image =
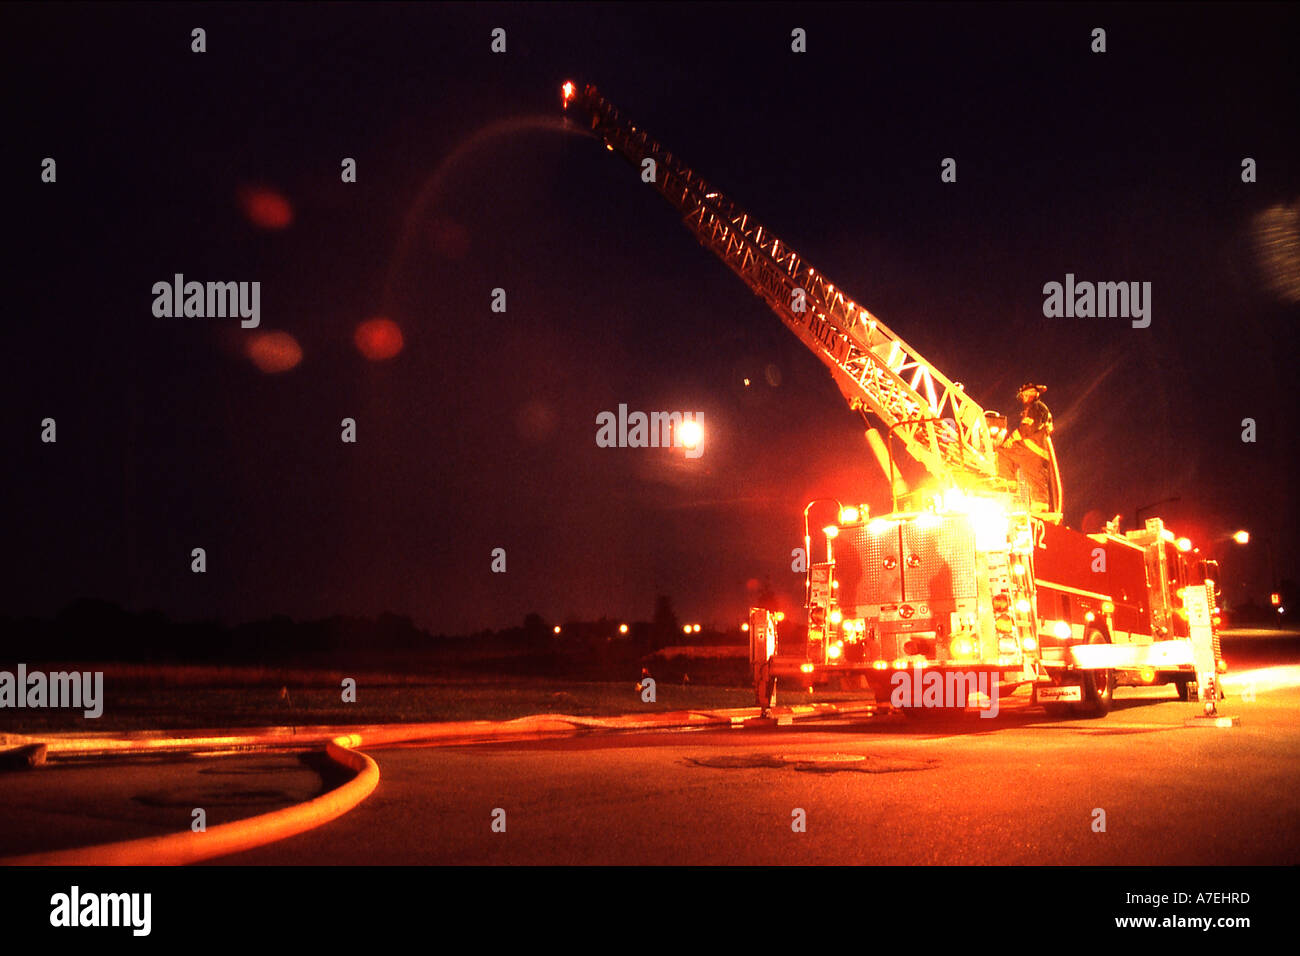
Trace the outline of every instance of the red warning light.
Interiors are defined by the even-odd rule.
[[[364,357],[373,361],[380,361],[390,359],[400,353],[404,345],[404,337],[398,324],[387,317],[374,317],[364,321],[358,325],[354,337],[355,345]]]
[[[1281,597],[1279,592],[1272,592],[1270,595],[1270,601],[1273,606],[1279,606],[1281,603]]]

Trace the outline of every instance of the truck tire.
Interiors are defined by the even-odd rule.
[[[1195,682],[1187,679],[1173,681],[1176,687],[1179,701],[1186,702],[1191,701],[1191,689]]]
[[[1083,672],[1081,682],[1082,686],[1083,702],[1075,706],[1075,713],[1080,716],[1091,717],[1103,717],[1111,710],[1116,683],[1115,672],[1111,670],[1088,670]],[[1106,634],[1098,629],[1092,629],[1087,632],[1085,639],[1087,644],[1110,644]]]

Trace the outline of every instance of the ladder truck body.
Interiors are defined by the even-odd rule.
[[[1185,700],[1195,685],[1208,713],[1218,696],[1215,675],[1224,669],[1217,639],[1214,570],[1154,517],[1137,531],[1084,534],[1062,524],[1060,480],[1052,451],[1048,495],[1036,494],[1000,445],[1008,430],[1006,419],[983,408],[868,310],[817,271],[792,248],[615,109],[594,87],[568,83],[561,89],[565,111],[583,116],[606,148],[621,155],[676,209],[688,230],[751,289],[829,370],[839,389],[870,426],[868,440],[895,493],[891,513],[878,516],[835,501],[835,520],[822,528],[826,560],[813,562],[812,502],[804,510],[806,633],[778,640],[779,615],[766,608],[750,609],[750,660],[757,699],[765,713],[774,703],[778,679],[797,687],[849,685],[872,690],[878,702],[915,713],[922,687],[939,690],[937,706],[989,706],[966,688],[996,686],[1000,693],[1029,684],[1037,701],[1057,713],[1106,714],[1117,683],[1174,683]],[[927,480],[914,490],[902,483],[893,462],[893,440],[927,472]],[[897,704],[905,679],[913,679],[919,695]]]

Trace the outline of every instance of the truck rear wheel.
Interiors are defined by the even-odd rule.
[[[1081,716],[1098,717],[1105,716],[1111,708],[1116,684],[1115,672],[1111,670],[1088,670],[1083,672],[1081,684],[1083,700],[1081,704],[1076,705],[1075,713]],[[1106,644],[1110,643],[1103,631],[1092,629],[1086,634],[1086,644]]]

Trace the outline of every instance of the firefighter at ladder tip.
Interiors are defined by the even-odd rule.
[[[1060,510],[1059,484],[1056,478],[1056,460],[1051,438],[1054,427],[1051,412],[1041,398],[1048,386],[1026,381],[1016,392],[1022,407],[1019,424],[1006,438],[1002,446],[1002,459],[1006,477],[1014,477],[1018,469],[1029,485],[1031,499],[1035,504],[1046,503],[1046,510],[1055,512]]]

